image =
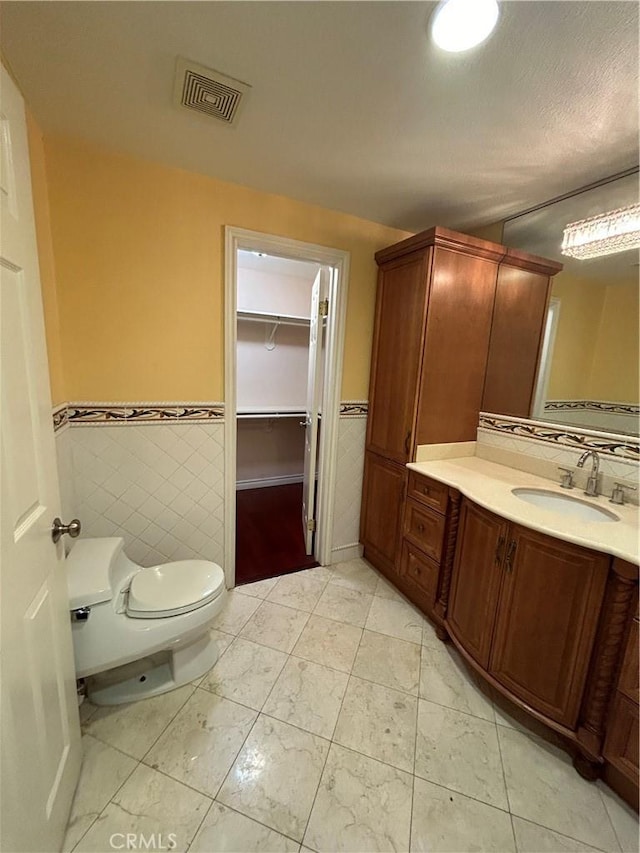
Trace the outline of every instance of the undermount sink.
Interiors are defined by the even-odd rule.
[[[605,522],[612,522],[619,521],[619,517],[610,511],[577,498],[542,489],[532,488],[516,488],[512,490],[512,494],[521,500],[538,507],[556,512],[586,521]]]

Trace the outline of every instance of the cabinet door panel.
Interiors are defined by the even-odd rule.
[[[499,271],[482,405],[483,411],[529,418],[531,408],[548,300],[549,276],[502,264]]]
[[[367,449],[389,457],[400,463],[405,463],[410,460],[413,448],[413,426],[428,287],[428,274],[431,251],[427,250],[409,255],[401,260],[384,265],[379,271],[370,395],[370,414],[368,422]]]
[[[617,693],[614,699],[608,724],[608,731],[603,753],[605,758],[638,786],[639,777],[639,718],[638,705],[629,701],[625,696]]]
[[[447,627],[479,664],[487,669],[500,587],[502,554],[508,526],[501,518],[463,499],[459,525],[458,540],[453,571],[452,585],[447,616]]]
[[[385,573],[392,573],[396,571],[406,474],[406,469],[372,453],[367,452],[365,456],[365,465],[363,499],[363,521],[361,534],[366,558]]]
[[[504,577],[489,671],[504,686],[536,709],[569,728],[574,728],[582,696],[610,561],[609,557],[513,524],[510,534],[510,546],[515,545],[511,571],[505,560]]]
[[[434,254],[418,412],[417,444],[432,444],[475,440],[483,391],[498,266],[495,261],[454,252],[438,247]]]

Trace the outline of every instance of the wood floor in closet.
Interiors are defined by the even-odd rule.
[[[236,552],[236,584],[243,584],[319,565],[313,556],[306,555],[302,528],[302,483],[237,491]]]

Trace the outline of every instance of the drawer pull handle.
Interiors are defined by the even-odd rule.
[[[504,535],[501,535],[498,540],[495,555],[495,565],[499,567],[501,564],[503,559],[504,553],[505,538]]]
[[[424,532],[424,524],[422,523],[418,523],[417,525],[417,529],[420,533]]]
[[[505,566],[507,573],[511,573],[513,569],[513,559],[515,555],[517,544],[515,540],[511,540],[508,549],[506,557]]]
[[[430,488],[426,486],[424,486],[422,490],[424,495],[427,495],[427,497],[430,493]]]

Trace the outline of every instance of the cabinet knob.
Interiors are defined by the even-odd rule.
[[[417,525],[417,529],[420,533],[424,532],[424,524],[422,523],[418,523]]]
[[[423,486],[423,488],[422,490],[424,495],[429,495],[430,493],[430,488],[427,486]]]

